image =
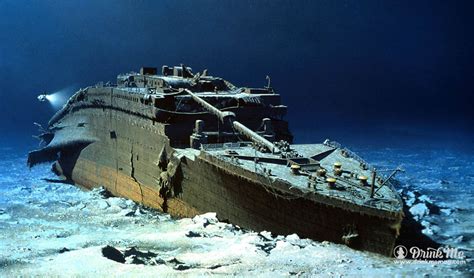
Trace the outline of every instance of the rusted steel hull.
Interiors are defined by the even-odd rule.
[[[172,198],[161,192],[160,177],[163,171],[158,165],[160,149],[166,148],[169,153],[173,152],[165,137],[159,134],[159,127],[151,122],[132,115],[125,116],[123,112],[114,112],[113,118],[93,116],[101,112],[95,109],[90,109],[79,112],[90,120],[88,128],[98,140],[86,147],[76,154],[64,152],[56,164],[56,171],[82,186],[88,188],[103,186],[114,195],[131,199],[147,206],[161,210],[177,217],[191,217],[197,214],[208,212],[216,212],[219,219],[258,231],[265,230],[280,234],[289,234],[296,233],[301,237],[347,244],[353,248],[391,255],[398,233],[402,216],[380,212],[358,210],[332,200],[319,200],[312,198],[303,198],[292,194],[291,190],[284,190],[284,185],[270,187],[264,179],[242,170],[230,168],[209,156],[201,154],[193,160],[183,157],[180,162],[179,176],[174,179],[175,194]],[[343,236],[348,235],[353,227],[357,227],[358,238],[345,242]],[[110,129],[115,132],[111,137]]]
[[[73,171],[72,179],[80,186],[90,189],[100,186],[104,186],[112,195],[127,198],[135,201],[149,207],[163,211],[164,200],[159,193],[160,188],[156,186],[144,184],[138,182],[129,176],[118,172],[113,168],[103,165],[87,159],[80,158],[77,162],[76,166]],[[191,217],[203,213],[177,197],[167,201],[167,212],[176,217]]]
[[[171,68],[163,65],[162,75],[157,75],[157,68],[142,68],[139,73],[130,73],[118,76],[116,85],[97,85],[78,90],[50,120],[46,129],[40,128],[41,148],[30,152],[27,163],[31,168],[36,164],[55,161],[53,171],[78,185],[88,188],[103,186],[114,195],[128,198],[178,217],[188,217],[207,212],[216,212],[219,218],[246,228],[271,231],[277,234],[297,233],[301,237],[347,244],[353,248],[390,255],[398,235],[403,217],[401,197],[381,176],[372,182],[372,188],[378,187],[379,192],[372,198],[363,180],[375,173],[364,160],[338,144],[327,140],[322,144],[292,145],[293,137],[284,118],[287,109],[269,83],[265,88],[236,87],[224,79],[207,75],[207,70],[193,75],[190,68],[182,65]]]

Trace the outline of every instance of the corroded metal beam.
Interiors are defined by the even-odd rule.
[[[227,111],[222,111],[218,109],[194,93],[187,89],[184,89],[185,92],[190,95],[193,99],[211,113],[216,115],[224,124],[228,119],[230,123],[238,132],[247,137],[256,143],[264,146],[269,149],[273,153],[279,153],[280,151],[273,143],[266,139],[247,127],[243,124],[235,120],[235,113]]]

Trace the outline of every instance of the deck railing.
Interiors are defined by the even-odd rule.
[[[372,172],[377,170],[372,166],[359,156],[350,150],[346,147],[342,146],[340,143],[326,139],[324,142],[325,145],[343,150],[347,155],[349,157],[354,159],[360,163],[366,165],[367,169]],[[394,186],[391,181],[391,177],[390,178],[386,175],[379,172],[377,172],[378,177],[379,176],[383,178],[382,179],[386,181],[384,185],[391,189],[394,192],[396,192],[396,188]],[[401,203],[401,198],[398,193],[397,195],[396,193],[396,197]]]

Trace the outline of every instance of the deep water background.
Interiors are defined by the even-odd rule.
[[[473,196],[474,180],[474,39],[472,35],[474,2],[468,1],[227,1],[42,1],[0,0],[0,127],[1,189],[0,202],[7,213],[17,196],[34,190],[38,186],[54,193],[57,187],[39,180],[49,175],[44,167],[24,175],[27,151],[35,147],[37,129],[33,122],[45,124],[55,111],[47,102],[39,103],[36,98],[40,93],[64,90],[71,94],[77,89],[105,81],[114,81],[117,74],[149,66],[185,64],[197,71],[208,69],[211,75],[223,77],[238,86],[259,87],[266,85],[265,75],[270,75],[273,89],[281,94],[284,103],[289,106],[287,119],[298,143],[320,142],[328,137],[346,145],[374,164],[389,168],[401,164],[407,171],[400,179],[406,188],[419,191],[445,207],[453,207],[455,214],[435,216],[429,220],[442,230],[435,236],[440,240],[466,248],[474,244]]]
[[[474,52],[472,1],[238,1],[39,1],[1,0],[0,5],[0,124],[3,136],[28,135],[36,131],[31,122],[45,123],[54,111],[45,103],[38,103],[36,96],[43,92],[52,92],[66,88],[80,88],[102,81],[114,81],[117,74],[149,66],[173,65],[183,63],[198,71],[208,68],[211,74],[223,77],[240,86],[265,86],[265,75],[271,76],[272,84],[289,108],[288,118],[295,133],[313,131],[317,138],[347,133],[345,137],[372,135],[413,135],[428,141],[436,135],[451,134],[453,140],[468,136],[471,141],[473,132]]]

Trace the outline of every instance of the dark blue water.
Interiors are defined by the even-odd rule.
[[[364,127],[374,124],[416,127],[425,126],[441,129],[453,127],[472,130],[474,116],[472,107],[474,86],[472,71],[474,40],[471,35],[474,19],[471,14],[474,3],[470,1],[444,2],[446,1],[382,2],[285,0],[203,1],[125,1],[119,4],[112,0],[75,2],[48,0],[34,2],[21,0],[5,0],[0,2],[0,109],[3,113],[0,122],[2,133],[10,128],[33,131],[32,121],[46,122],[51,112],[47,105],[37,106],[36,96],[44,91],[51,92],[70,87],[85,87],[101,81],[114,81],[117,74],[138,70],[143,66],[177,65],[183,63],[192,67],[195,72],[208,68],[210,74],[223,77],[239,86],[260,87],[268,84],[264,76],[269,75],[275,90],[282,94],[284,102],[289,106],[289,119],[295,129],[309,127],[316,129],[336,127],[341,130],[354,125]],[[26,108],[19,114],[18,107]]]

